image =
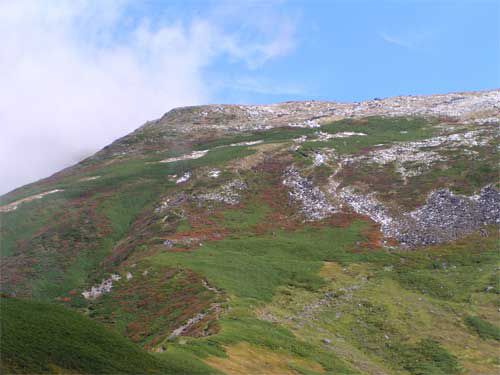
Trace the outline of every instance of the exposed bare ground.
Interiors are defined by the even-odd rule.
[[[7,212],[12,211],[17,209],[20,204],[29,202],[34,200],[43,198],[44,196],[62,191],[64,191],[60,189],[55,189],[53,190],[33,195],[19,200],[15,201],[3,206],[0,206],[0,212]]]

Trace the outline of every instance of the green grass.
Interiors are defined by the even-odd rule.
[[[157,343],[168,337],[171,332],[185,321],[199,311],[207,309],[211,303],[217,300],[217,296],[203,286],[200,277],[186,270],[171,268],[164,268],[156,270],[149,268],[147,276],[143,275],[144,270],[140,265],[131,269],[134,276],[131,280],[123,279],[113,284],[113,293],[106,294],[95,300],[89,307],[89,315],[97,320],[107,323],[120,333],[142,346],[155,347]]]
[[[358,359],[389,373],[432,374],[456,374],[464,363],[477,362],[489,369],[489,354],[465,353],[462,345],[453,341],[455,334],[465,342],[464,337],[487,350],[499,339],[499,328],[474,315],[490,318],[497,310],[495,273],[499,258],[494,228],[486,238],[476,235],[448,244],[410,251],[362,248],[367,223],[358,220],[345,227],[291,223],[292,229],[276,229],[288,226],[269,222],[293,210],[284,209],[274,216],[273,206],[264,204],[261,193],[276,187],[264,171],[225,171],[217,180],[199,176],[181,187],[171,181],[172,175],[207,167],[221,167],[228,162],[255,152],[246,147],[226,147],[231,143],[246,141],[285,142],[302,135],[312,134],[318,129],[276,129],[197,143],[193,149],[212,149],[204,158],[167,163],[155,163],[162,159],[191,151],[180,148],[105,165],[97,163],[84,176],[101,175],[100,179],[81,183],[82,174],[68,175],[40,191],[61,187],[66,191],[21,206],[17,211],[2,215],[2,253],[15,261],[18,240],[28,241],[23,251],[34,263],[21,264],[29,273],[29,285],[35,299],[50,300],[100,281],[104,273],[132,271],[135,278],[114,283],[113,291],[90,304],[77,295],[67,304],[88,312],[91,317],[114,328],[113,333],[81,316],[52,306],[8,299],[2,301],[2,332],[10,337],[2,349],[4,371],[38,372],[139,373],[213,373],[201,360],[210,356],[226,357],[225,348],[245,342],[255,347],[321,364],[328,374],[351,374]],[[432,124],[425,120],[369,118],[365,121],[347,120],[324,125],[320,130],[331,133],[350,131],[368,134],[324,142],[305,142],[301,152],[294,155],[296,163],[310,158],[307,151],[323,147],[334,147],[338,153],[355,153],[376,145],[427,138],[433,134]],[[239,206],[221,210],[222,205],[206,204],[215,213],[197,221],[191,216],[169,222],[151,212],[161,196],[179,193],[204,193],[233,178],[244,178],[249,186]],[[424,187],[459,177],[465,189],[482,184],[494,175],[490,162],[470,164],[457,157],[449,166],[419,177],[397,193],[415,201],[418,184]],[[213,323],[210,337],[185,337],[165,342],[170,332],[198,312],[207,310],[211,303],[220,302],[224,313]],[[209,233],[212,228],[226,237],[216,241],[203,241],[202,247],[168,250],[161,245],[165,237],[177,232],[200,231]],[[403,185],[395,175],[393,164],[375,170],[369,165],[352,171],[353,181],[366,177],[366,186],[385,187],[384,180]],[[302,314],[305,306],[323,298],[326,292],[333,293],[331,304],[312,317]],[[117,331],[141,345],[166,346],[166,352],[152,356],[116,335]],[[326,165],[311,172],[314,180],[325,182],[333,170]],[[279,323],[262,320],[258,312],[268,307],[279,319]],[[320,273],[327,261],[336,268],[330,280]],[[126,237],[124,252],[111,253],[117,243]],[[188,204],[180,208],[190,214],[203,207]],[[218,294],[204,288],[202,279],[223,292]],[[321,343],[323,336],[334,340],[330,348]],[[92,206],[94,217],[80,208]],[[32,187],[17,193],[39,192]],[[26,332],[33,332],[31,342]]]
[[[483,339],[492,339],[500,342],[500,328],[476,316],[467,316],[465,319],[465,323],[473,330]]]
[[[405,196],[410,195],[410,189],[429,191],[438,187],[448,187],[456,193],[469,195],[475,193],[481,188],[488,184],[493,184],[499,181],[500,177],[500,172],[498,168],[498,161],[497,150],[500,145],[497,139],[489,144],[471,149],[471,151],[476,153],[472,158],[470,155],[464,154],[462,150],[448,150],[442,153],[444,160],[434,164],[430,170],[418,176],[411,177],[408,186],[399,188],[399,194]]]
[[[496,265],[499,260],[498,241],[492,228],[492,234],[488,237],[481,237],[477,235],[473,235],[468,238],[453,243],[440,245],[427,249],[423,249],[407,254],[399,255],[405,261],[394,265],[395,269],[394,278],[404,287],[440,299],[458,302],[468,302],[472,294],[484,290],[491,282],[491,278],[495,273]]]
[[[446,375],[457,374],[462,372],[456,357],[452,355],[437,342],[431,339],[423,339],[413,345],[404,345],[394,346],[390,348],[395,357],[393,360],[406,370],[412,374],[419,375]]]
[[[342,120],[321,126],[321,131],[329,133],[350,132],[364,133],[367,136],[355,136],[344,138],[339,138],[326,141],[308,141],[303,144],[301,148],[302,151],[308,151],[320,148],[334,148],[338,153],[345,154],[351,154],[378,144],[387,144],[398,141],[410,141],[428,138],[432,135],[434,131],[427,120],[416,118],[388,118],[373,117],[361,120]]]
[[[318,274],[324,260],[336,259],[361,238],[360,230],[364,227],[364,223],[356,223],[348,228],[307,228],[291,232],[279,231],[259,236],[251,234],[250,228],[262,219],[264,211],[261,206],[247,205],[245,210],[228,210],[224,215],[224,224],[231,228],[237,222],[241,227],[234,234],[223,240],[206,243],[194,252],[160,253],[148,260],[155,269],[161,270],[170,267],[188,268],[205,277],[209,283],[229,294],[231,310],[218,322],[221,328],[220,332],[205,339],[189,339],[186,345],[173,344],[169,345],[202,357],[209,355],[224,356],[223,346],[236,344],[243,341],[258,347],[263,347],[269,350],[311,360],[322,365],[330,373],[338,373],[347,374],[353,372],[339,358],[327,350],[307,343],[294,336],[289,330],[255,318],[253,311],[255,307],[271,301],[278,288],[290,286],[307,290],[317,290],[324,285],[324,281]]]
[[[250,298],[262,301],[269,301],[277,287],[283,285],[291,285],[313,289],[317,288],[322,285],[322,279],[317,275],[323,261],[334,259],[347,248],[360,238],[359,231],[362,227],[362,223],[357,223],[348,228],[307,228],[292,233],[281,231],[260,236],[249,236],[245,235],[204,244],[197,252],[177,253],[162,253],[152,259],[157,266],[174,266],[179,265],[193,270],[207,276],[208,280],[224,290],[230,294],[243,298]],[[254,220],[254,215],[249,213],[245,219],[241,218],[240,224],[245,225],[246,219]]]
[[[145,156],[122,160],[118,159],[111,164],[105,163],[97,164],[91,172],[82,173],[78,170],[49,183],[36,183],[27,185],[3,196],[0,199],[2,205],[10,202],[53,189],[61,189],[65,191],[57,194],[67,199],[73,199],[103,191],[108,191],[128,183],[135,183],[139,180],[163,180],[170,175],[176,174],[180,175],[189,170],[205,166],[216,166],[234,159],[250,155],[253,151],[244,146],[236,146],[234,147],[223,147],[211,150],[202,158],[189,160],[185,160],[169,163],[156,163],[159,161],[172,156],[177,156],[183,152],[173,154],[169,151],[149,154]],[[86,181],[80,181],[83,177],[102,176],[96,180]],[[190,149],[184,152],[189,153]],[[43,200],[48,199],[44,196]]]
[[[464,343],[474,346],[480,345],[472,333],[460,324],[470,311],[484,310],[495,316],[499,304],[494,290],[487,287],[494,285],[496,267],[499,257],[496,245],[498,241],[493,230],[488,237],[473,235],[456,242],[414,251],[393,251],[389,256],[380,251],[366,251],[344,256],[342,264],[329,273],[331,281],[322,288],[323,293],[311,293],[292,288],[276,293],[269,311],[279,319],[283,317],[298,316],[298,320],[282,320],[310,342],[318,342],[317,331],[333,340],[332,347],[339,347],[340,353],[351,352],[354,363],[367,363],[374,368],[385,366],[387,372],[404,370],[414,374],[448,374],[460,372],[460,368],[480,363],[486,367],[468,371],[486,373],[491,372],[493,344],[485,344],[473,354],[464,349]],[[303,304],[310,304],[322,297],[325,290],[334,296],[330,305],[305,320],[300,316]],[[467,318],[466,322],[476,333],[480,329],[487,335],[494,335],[499,329],[484,321]],[[305,328],[297,328],[296,321],[304,323]]]
[[[245,342],[258,347],[263,347],[274,352],[290,354],[297,357],[311,360],[322,365],[328,374],[350,374],[355,372],[333,353],[316,345],[313,345],[297,338],[291,331],[283,327],[242,314],[235,313],[221,323],[223,329],[220,334],[212,338],[212,342],[217,342],[221,345],[231,345],[241,342]]]
[[[16,249],[16,242],[26,240],[33,236],[37,230],[49,221],[55,214],[61,210],[65,200],[60,197],[48,195],[41,200],[36,200],[21,204],[18,209],[10,212],[0,214],[0,253],[2,257],[13,255]]]
[[[224,137],[213,140],[200,142],[193,147],[198,150],[209,149],[217,147],[226,146],[235,143],[257,141],[261,140],[265,143],[270,143],[286,141],[299,137],[303,135],[308,135],[314,133],[315,129],[305,128],[274,128],[276,129],[271,129],[253,132],[254,133],[235,135],[237,136]]]
[[[246,232],[263,220],[266,214],[270,212],[268,205],[253,203],[255,204],[245,205],[237,210],[233,209],[229,209],[223,212],[223,219],[218,221],[223,227],[238,232]]]
[[[359,350],[372,360],[381,361],[389,368],[395,371],[403,370],[413,374],[455,374],[461,371],[458,358],[427,333],[416,342],[407,340],[413,328],[408,311],[395,306],[394,300],[383,300],[383,294],[374,299],[369,297],[373,292],[375,297],[393,282],[397,287],[392,298],[415,298],[415,293],[436,302],[437,306],[448,303],[467,303],[490,283],[499,256],[495,249],[495,236],[479,237],[475,235],[461,241],[415,252],[372,250],[352,252],[354,244],[361,241],[364,223],[356,222],[347,228],[317,227],[305,227],[292,231],[276,231],[255,236],[250,232],[253,225],[262,221],[266,210],[260,205],[245,204],[243,209],[226,211],[220,224],[234,231],[224,240],[209,242],[192,252],[158,254],[150,260],[159,269],[166,266],[192,269],[207,278],[209,282],[229,295],[231,310],[219,321],[221,332],[206,339],[189,339],[183,349],[202,357],[209,355],[223,356],[222,347],[243,341],[267,349],[313,360],[334,373],[342,366],[349,371],[338,357],[320,346],[317,331],[305,340],[291,334],[288,329],[255,319],[252,311],[268,303],[285,290],[303,291],[304,299],[298,299],[298,313],[307,300],[306,295],[314,295],[329,286],[318,274],[325,261],[336,262],[343,267],[359,264],[372,270],[365,296],[361,295],[341,309],[328,310],[330,315],[319,315],[319,321],[333,325],[319,326],[337,332],[348,341],[354,351]],[[427,324],[427,313],[417,310],[418,318]],[[351,280],[343,288],[358,284],[360,280]],[[334,317],[339,311],[346,315],[340,320]],[[348,292],[337,291],[339,298]],[[387,333],[392,338],[389,342],[384,338]],[[325,361],[327,355],[334,359]],[[388,266],[392,272],[384,271]]]
[[[1,368],[3,373],[14,373],[37,374],[45,373],[132,374],[177,374],[181,373],[200,374],[211,373],[210,369],[194,358],[182,357],[166,355],[157,358],[140,349],[122,337],[98,323],[65,308],[38,302],[32,302],[8,298],[1,298],[1,324],[2,334],[1,357]]]
[[[254,152],[245,147],[224,147],[211,151],[200,159],[188,160],[169,163],[160,163],[152,162],[163,159],[162,155],[151,156],[147,159],[134,159],[117,162],[94,170],[90,175],[100,175],[99,179],[80,183],[81,175],[69,176],[49,187],[44,187],[41,191],[56,188],[65,190],[22,205],[15,211],[1,214],[1,252],[3,257],[13,257],[11,261],[18,262],[16,256],[28,256],[34,261],[30,268],[29,277],[23,280],[24,294],[48,301],[64,295],[73,289],[82,288],[89,276],[96,280],[102,276],[97,266],[111,251],[115,243],[125,235],[133,222],[141,212],[151,208],[160,195],[176,187],[174,182],[169,181],[168,177],[175,174],[179,175],[189,170],[209,166],[214,167],[234,159],[248,155]],[[95,205],[95,212],[101,219],[100,228],[86,229],[88,223],[97,225],[94,220],[79,212],[82,196],[87,207]],[[23,254],[17,254],[20,240],[25,240]],[[6,282],[2,289],[8,292],[10,287]],[[94,236],[99,230],[101,235]],[[59,220],[51,220],[54,216]]]

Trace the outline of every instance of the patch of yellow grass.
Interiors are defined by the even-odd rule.
[[[296,375],[300,373],[293,368],[300,368],[320,374],[324,373],[322,366],[314,362],[304,360],[285,354],[273,352],[265,349],[252,346],[246,343],[239,343],[232,346],[226,347],[227,358],[214,357],[210,357],[204,360],[207,364],[229,375],[239,375],[243,374],[250,375]]]
[[[229,163],[229,167],[235,169],[240,169],[245,170],[250,169],[254,167],[263,162],[265,157],[267,153],[272,152],[278,150],[287,146],[287,143],[271,143],[267,144],[263,144],[257,145],[250,147],[250,149],[257,151],[251,155],[245,157],[234,161]]]
[[[390,268],[386,270],[387,276],[376,276],[375,269],[364,263],[342,265],[336,262],[325,262],[319,273],[327,282],[326,290],[338,290],[358,286],[348,292],[353,296],[346,298],[341,295],[331,302],[335,305],[325,308],[318,308],[313,314],[314,319],[307,315],[301,316],[302,306],[313,305],[322,294],[308,292],[300,289],[287,289],[286,293],[278,293],[272,303],[258,310],[258,316],[284,324],[298,337],[313,344],[319,343],[320,337],[330,338],[332,342],[330,348],[341,358],[363,373],[371,374],[390,373],[400,373],[382,359],[368,352],[363,352],[349,335],[350,325],[356,317],[355,312],[360,302],[368,302],[374,306],[384,306],[387,314],[386,318],[394,332],[388,331],[388,341],[394,335],[409,343],[415,343],[425,338],[432,338],[457,357],[466,374],[498,374],[499,366],[498,360],[499,344],[493,340],[484,340],[465,326],[464,317],[469,314],[489,318],[493,321],[498,313],[492,302],[487,299],[476,305],[474,312],[467,312],[467,304],[438,301],[427,295],[405,289],[398,283],[389,277]],[[320,336],[310,332],[324,332]],[[304,324],[297,324],[301,319]],[[289,316],[296,317],[292,321]]]
[[[364,279],[371,275],[371,273],[368,264],[354,263],[350,264],[347,266],[343,266],[336,262],[325,262],[320,270],[319,275],[327,281],[331,282],[337,287],[343,284],[350,285],[358,279]]]

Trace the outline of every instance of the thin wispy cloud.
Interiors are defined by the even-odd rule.
[[[410,49],[422,46],[424,43],[430,39],[431,33],[427,31],[404,31],[406,32],[396,33],[379,32],[378,34],[381,39],[385,42],[389,44],[404,48]]]
[[[410,48],[413,46],[409,42],[402,39],[402,38],[390,35],[386,33],[382,32],[378,34],[384,41],[390,44],[391,44],[406,48]]]
[[[207,9],[206,13],[183,19],[170,19],[168,23],[146,17],[131,20],[127,9],[138,4],[131,1],[48,1],[28,0],[0,1],[0,145],[1,193],[26,183],[46,176],[81,159],[135,128],[146,121],[160,116],[172,107],[212,102],[213,91],[205,78],[205,72],[217,59],[226,59],[251,70],[289,53],[294,47],[294,20],[281,15],[272,22],[266,20],[266,16],[259,17],[259,7],[253,9],[256,18],[246,18],[245,26],[237,27],[214,15],[217,9]],[[237,7],[233,7],[233,15],[242,11]]]

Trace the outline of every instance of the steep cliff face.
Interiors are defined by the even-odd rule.
[[[293,102],[262,106],[214,105],[174,109],[155,121],[149,122],[79,164],[1,197],[2,243],[1,277],[3,293],[67,305],[107,325],[152,352],[179,352],[223,372],[334,373],[458,373],[461,368],[472,373],[494,373],[495,339],[484,339],[477,330],[499,330],[488,322],[495,322],[495,265],[500,206],[498,164],[500,91],[379,99],[361,103]],[[255,353],[255,363],[251,365],[247,353]]]

